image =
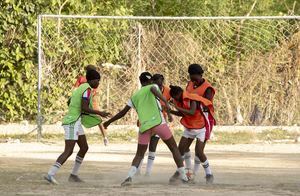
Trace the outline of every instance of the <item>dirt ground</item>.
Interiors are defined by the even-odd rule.
[[[0,143],[0,195],[111,195],[194,195],[213,196],[222,195],[239,196],[300,195],[300,144],[261,144],[227,145],[212,145],[208,144],[206,151],[215,177],[215,183],[209,186],[205,184],[204,173],[203,169],[196,179],[196,183],[186,185],[182,184],[174,186],[168,184],[168,180],[175,170],[175,165],[169,152],[163,144],[158,145],[158,151],[154,165],[152,177],[138,176],[134,179],[134,184],[130,187],[120,187],[120,184],[126,175],[135,152],[136,148],[136,144],[112,144],[106,147],[102,145],[91,144],[87,155],[80,171],[80,175],[86,182],[81,184],[69,183],[67,179],[75,158],[75,153],[73,155],[59,171],[56,178],[61,183],[58,185],[51,185],[43,180],[43,176],[54,162],[57,157],[62,151],[64,147],[62,143],[45,144],[39,143]]]

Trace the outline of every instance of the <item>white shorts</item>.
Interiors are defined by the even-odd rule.
[[[75,122],[67,125],[63,125],[63,126],[65,133],[65,140],[78,140],[78,136],[80,135],[84,135],[84,130],[81,124],[81,118],[80,118]]]
[[[206,129],[205,128],[199,129],[189,129],[185,127],[184,126],[184,131],[182,136],[186,138],[190,138],[193,139],[197,138],[198,139],[202,142],[206,141],[205,140]]]

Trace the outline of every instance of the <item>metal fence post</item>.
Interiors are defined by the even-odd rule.
[[[38,95],[37,112],[37,139],[38,143],[41,139],[42,137],[42,122],[41,105],[41,96],[42,70],[42,65],[41,54],[42,56],[41,42],[42,24],[42,17],[40,14],[38,17],[37,34],[38,32]]]
[[[138,39],[137,52],[137,64],[138,68],[137,73],[137,89],[140,89],[141,87],[141,85],[139,81],[139,76],[144,70],[143,66],[142,68],[141,52],[141,42],[142,30],[142,26],[139,22],[137,25],[138,31],[137,35]]]

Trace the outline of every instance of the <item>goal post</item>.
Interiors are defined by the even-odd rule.
[[[155,17],[133,16],[91,16],[69,15],[38,15],[38,104],[37,108],[38,140],[41,136],[43,123],[58,123],[67,110],[67,101],[77,77],[84,74],[84,67],[89,64],[95,64],[100,71],[102,78],[100,83],[98,100],[102,109],[115,113],[124,106],[132,93],[139,88],[138,75],[145,70],[154,73],[164,74],[166,83],[185,87],[188,77],[187,68],[190,63],[201,63],[205,69],[204,77],[208,79],[217,89],[215,101],[218,124],[227,125],[236,123],[251,124],[250,118],[256,107],[261,115],[260,123],[266,125],[291,125],[300,121],[299,85],[300,81],[300,45],[300,16],[209,17]],[[124,124],[134,124],[136,117],[133,113],[117,123]]]

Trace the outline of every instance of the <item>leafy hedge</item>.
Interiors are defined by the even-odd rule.
[[[173,0],[161,1],[146,1],[142,0],[130,1],[114,1],[110,0],[106,1],[84,0],[51,0],[47,1],[41,0],[2,0],[0,3],[0,43],[1,47],[0,52],[0,121],[8,122],[17,121],[25,119],[30,120],[35,120],[37,104],[37,55],[36,51],[37,43],[36,29],[37,21],[37,15],[41,13],[66,14],[105,15],[157,15],[180,16],[184,15],[193,16],[197,15],[201,16],[214,15],[246,15],[249,11],[254,1],[240,0],[228,0],[220,1],[218,0],[204,1],[195,0],[174,2]],[[254,15],[269,15],[292,14],[300,13],[299,1],[289,0],[266,0],[264,1],[258,1],[251,14]]]

